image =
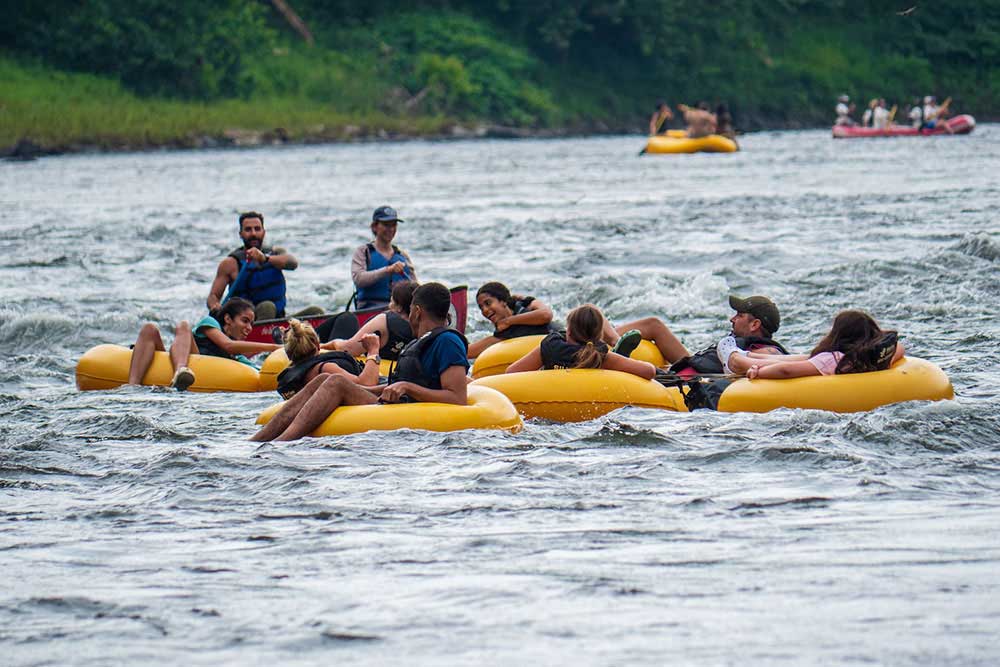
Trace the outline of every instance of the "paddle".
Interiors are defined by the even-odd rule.
[[[230,286],[225,298],[221,301],[220,305],[225,305],[225,303],[242,289],[243,285],[248,279],[249,273],[251,269],[251,263],[249,260],[245,260],[236,278]]]
[[[656,123],[654,130],[649,136],[656,136],[659,132],[663,124],[668,118],[668,114],[662,114],[659,119]],[[644,155],[647,151],[646,146],[637,154],[640,156]]]
[[[731,373],[728,374],[700,373],[690,376],[684,376],[672,373],[658,371],[653,379],[657,382],[666,386],[677,386],[694,382],[699,382],[719,379],[736,380],[745,377],[744,375]]]

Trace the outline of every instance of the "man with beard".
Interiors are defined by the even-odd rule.
[[[286,289],[283,271],[296,269],[298,265],[297,259],[283,248],[264,245],[265,232],[263,215],[252,210],[239,215],[239,234],[244,246],[233,251],[221,261],[207,299],[207,306],[211,312],[222,306],[225,289],[231,287],[226,298],[239,297],[249,300],[255,307],[255,321],[285,317]]]

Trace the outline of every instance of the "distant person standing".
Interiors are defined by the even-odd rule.
[[[665,131],[667,123],[672,120],[674,116],[672,111],[665,101],[661,100],[656,103],[656,108],[651,117],[649,123],[649,135],[653,136],[659,133],[661,129]]]
[[[845,94],[840,96],[835,109],[836,113],[836,118],[835,125],[842,126],[854,126],[856,123],[851,116],[855,107],[850,102],[849,96]]]
[[[373,241],[358,247],[352,257],[351,269],[352,279],[356,288],[356,304],[358,309],[388,305],[391,299],[391,294],[394,284],[401,281],[417,281],[415,269],[409,256],[392,242],[396,234],[398,223],[403,222],[397,215],[396,210],[390,206],[381,206],[373,212],[371,230],[374,236]]]
[[[716,109],[716,134],[735,140],[736,134],[732,122],[732,117],[725,103],[720,103]]]
[[[872,126],[877,129],[886,129],[889,127],[891,120],[891,113],[886,107],[886,102],[884,98],[879,98],[877,105],[873,111]]]
[[[687,128],[688,136],[692,138],[697,138],[709,136],[716,132],[717,122],[715,114],[711,113],[706,102],[699,102],[697,108],[692,108],[682,104],[678,104],[677,107],[684,115],[684,119],[688,126]]]
[[[911,126],[916,129],[921,129],[924,124],[924,111],[919,98],[916,98],[908,115],[911,122]]]
[[[863,113],[861,123],[862,127],[873,127],[874,116],[874,112],[878,104],[878,98],[872,98],[867,107]]]

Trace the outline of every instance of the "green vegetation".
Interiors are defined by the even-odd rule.
[[[704,8],[682,1],[552,0],[483,2],[479,0],[414,0],[403,12],[386,0],[286,0],[306,24],[315,43],[307,44],[277,0],[49,0],[6,9],[0,28],[0,150],[26,138],[49,147],[96,146],[106,148],[152,145],[205,145],[206,139],[240,142],[245,135],[266,133],[263,139],[330,140],[389,133],[414,136],[444,134],[456,125],[492,124],[532,130],[641,130],[654,100],[727,102],[741,127],[827,124],[835,96],[847,91],[858,104],[877,94],[905,106],[917,95],[953,96],[953,108],[990,118],[1000,99],[1000,70],[991,66],[1000,57],[1000,0],[961,0],[929,5],[879,0],[722,0]]]

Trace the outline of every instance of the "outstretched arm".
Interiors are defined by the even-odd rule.
[[[502,340],[494,336],[489,336],[476,341],[470,344],[467,352],[468,358],[473,359],[477,358],[484,350],[501,341]]]
[[[810,361],[792,361],[772,363],[767,365],[752,364],[746,371],[746,378],[751,379],[782,379],[820,375],[820,370]]]
[[[509,365],[504,373],[513,373],[538,370],[542,368],[542,361],[540,347],[536,347],[521,358]]]
[[[602,368],[609,370],[614,370],[629,373],[650,380],[655,376],[655,366],[648,362],[628,358],[613,352],[609,352],[606,356]]]
[[[241,354],[248,356],[256,355],[262,352],[270,352],[280,348],[282,346],[272,343],[266,343],[246,341],[239,341],[229,338],[225,333],[218,329],[207,327],[203,327],[201,333],[207,338],[228,354],[232,355]]]

